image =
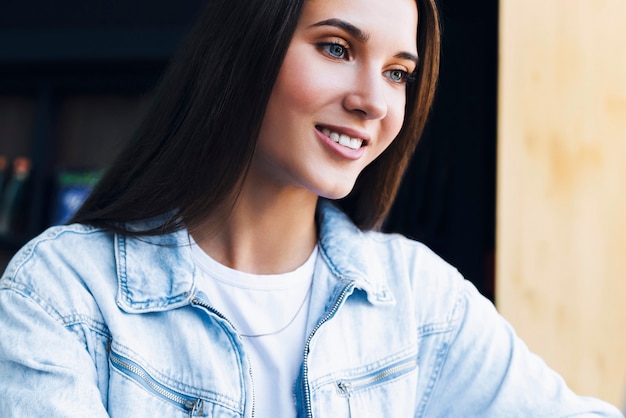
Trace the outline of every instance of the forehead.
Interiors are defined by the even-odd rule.
[[[415,0],[306,0],[300,19],[299,26],[307,26],[326,19],[335,18],[344,20],[366,32],[372,37],[396,42],[401,49],[415,49],[418,19],[418,12]]]

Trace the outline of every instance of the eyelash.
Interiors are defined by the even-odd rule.
[[[328,56],[331,58],[341,60],[346,60],[346,61],[350,59],[350,49],[349,45],[336,41],[331,42],[321,42],[316,45],[321,50]],[[415,79],[415,74],[399,69],[392,69],[384,72],[384,74],[390,74],[386,76],[394,83],[401,84],[405,84],[413,82]],[[402,76],[400,80],[394,80],[389,76],[393,72],[400,72]],[[341,48],[342,55],[338,56],[332,53],[331,52],[331,48]]]

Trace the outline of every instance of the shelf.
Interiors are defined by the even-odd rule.
[[[68,93],[77,92],[85,94],[97,94],[101,92],[139,93],[153,87],[184,35],[181,30],[83,29],[43,30],[33,31],[0,29],[0,94],[29,94],[34,95],[45,85]]]
[[[169,29],[143,29],[121,28],[114,29],[80,28],[40,29],[0,29],[0,65],[33,64],[50,64],[68,62],[84,62],[82,63],[109,61],[166,61],[176,49],[184,34],[181,30]]]
[[[41,0],[3,3],[0,16],[0,109],[6,113],[0,117],[0,152],[11,157],[22,155],[30,157],[34,167],[27,195],[26,224],[16,235],[0,236],[0,270],[8,254],[13,253],[45,228],[50,219],[49,210],[53,196],[55,174],[60,166],[81,164],[98,166],[107,164],[114,156],[115,146],[129,136],[147,105],[148,98],[171,57],[206,4],[205,0],[180,0],[174,8],[169,0],[159,0],[127,2],[63,0],[59,3]]]

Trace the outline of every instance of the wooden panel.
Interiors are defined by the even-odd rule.
[[[501,0],[500,5],[500,47],[499,80],[496,299],[499,310],[510,321],[529,346],[565,377],[569,385],[579,393],[601,397],[621,407],[626,391],[626,26],[626,2],[618,0]]]

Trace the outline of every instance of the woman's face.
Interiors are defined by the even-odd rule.
[[[395,138],[402,126],[406,99],[405,94],[407,78],[416,69],[417,49],[417,10],[415,0],[307,0],[272,92],[263,121],[255,155],[249,176],[265,185],[271,185],[281,188],[302,188],[324,197],[334,199],[343,197],[350,192],[360,172],[379,155]]]

